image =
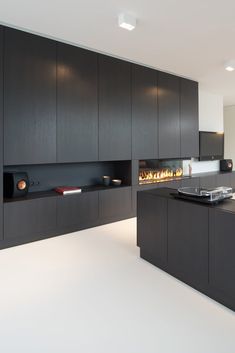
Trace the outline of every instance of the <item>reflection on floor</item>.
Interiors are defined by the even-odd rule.
[[[224,307],[173,278],[150,264],[139,258],[139,249],[135,246],[136,236],[135,218],[51,239],[0,251],[0,349],[2,353],[156,353],[230,353],[235,351],[235,314]]]

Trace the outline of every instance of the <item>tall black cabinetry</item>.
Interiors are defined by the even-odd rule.
[[[0,240],[4,239],[3,238],[3,28],[4,27],[0,26]]]
[[[56,42],[20,31],[8,28],[5,28],[4,49],[4,156],[4,163],[7,165],[52,163],[56,161]]]
[[[132,159],[158,159],[158,128],[157,85],[157,71],[149,68],[137,65],[132,65]]]
[[[85,162],[98,160],[98,103],[97,54],[90,51],[64,44],[58,43],[57,50],[58,51],[57,58],[57,162]]]
[[[181,146],[181,158],[190,157],[199,157],[199,138],[198,131],[199,133],[198,110],[198,83],[190,80],[181,78],[180,81],[180,124],[181,132],[180,136]]]
[[[161,72],[158,72],[158,108],[159,130],[159,158],[176,158],[180,157],[180,78],[176,76]]]
[[[105,56],[99,54],[99,160],[127,160],[131,159],[131,64],[120,60]]]

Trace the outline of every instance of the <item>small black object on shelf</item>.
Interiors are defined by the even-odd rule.
[[[26,172],[21,172],[14,171],[10,172],[4,172],[4,178],[3,176],[4,186],[4,198],[14,198],[26,196],[28,192],[29,186],[29,180],[28,176]]]

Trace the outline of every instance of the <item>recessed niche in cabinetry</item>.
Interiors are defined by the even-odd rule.
[[[62,164],[29,165],[11,166],[5,166],[3,171],[22,171],[27,172],[29,178],[30,184],[29,192],[49,191],[58,186],[66,185],[73,186],[96,186],[102,184],[102,175],[107,175],[111,177],[111,179],[122,179],[122,185],[126,186],[131,185],[131,161],[110,161],[108,162],[94,162],[84,163]]]

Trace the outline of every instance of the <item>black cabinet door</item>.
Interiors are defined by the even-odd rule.
[[[202,288],[206,288],[208,281],[208,208],[197,205],[191,203],[174,200],[168,200],[168,263],[170,272],[187,283]]]
[[[80,228],[92,226],[94,222],[98,220],[98,192],[86,192],[76,195],[69,195],[65,197],[57,197],[57,224],[58,232],[68,229],[68,231],[75,230],[79,230]]]
[[[123,187],[123,188],[104,190],[99,192],[99,215],[101,220],[106,221],[124,218],[131,214],[132,210],[132,192],[131,187]]]
[[[181,136],[181,157],[199,157],[199,128],[198,105],[198,84],[197,82],[181,78],[180,81],[180,114]]]
[[[99,160],[126,160],[131,159],[131,79],[130,64],[120,60],[105,56],[99,54]]]
[[[180,98],[179,94],[180,92],[180,78],[163,72],[158,72],[158,108],[159,130],[158,132],[159,136],[159,158],[175,158],[180,157]]]
[[[5,28],[5,56],[4,79],[4,162],[6,165],[29,164],[50,163],[56,161],[56,43],[47,39],[9,28]]]
[[[58,43],[57,66],[57,162],[71,162],[94,161],[98,160],[98,103],[97,58],[97,54],[83,49],[64,44]]]
[[[153,263],[161,267],[167,264],[167,199],[155,196],[150,194],[138,193],[137,196],[137,244],[141,249],[141,257],[148,256],[148,259],[151,258]]]
[[[132,65],[132,159],[143,159],[158,158],[158,135],[157,102],[157,71],[152,69],[136,65]]]
[[[3,28],[4,27],[0,26],[0,240],[4,239],[3,238]]]
[[[235,255],[234,257],[235,241],[234,233],[235,225],[235,219],[234,214],[214,209],[210,209],[210,233],[209,264],[210,268],[209,277],[211,287],[215,290],[217,295],[221,298],[228,300],[235,306]]]
[[[48,236],[56,230],[56,197],[52,197],[50,198],[45,198],[22,201],[10,202],[4,204],[4,240],[20,240],[29,241]]]

